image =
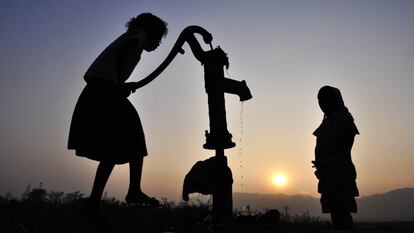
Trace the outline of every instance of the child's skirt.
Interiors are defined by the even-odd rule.
[[[122,96],[118,89],[111,85],[93,84],[87,84],[80,96],[73,113],[68,142],[68,149],[72,149],[76,150],[76,155],[98,161],[119,164],[123,164],[129,162],[135,158],[146,156],[147,152],[144,133],[138,113],[130,102],[126,97]]]

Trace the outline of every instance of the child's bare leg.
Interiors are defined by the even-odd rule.
[[[91,194],[89,198],[90,205],[91,204],[99,204],[100,201],[102,197],[103,193],[105,187],[109,177],[113,169],[115,164],[111,163],[104,162],[100,162],[97,169],[95,178]]]
[[[150,206],[160,206],[159,201],[146,195],[146,194],[142,192],[141,186],[141,182],[143,163],[143,157],[140,157],[129,162],[130,170],[130,181],[128,193],[125,199],[127,203],[132,203],[145,205]]]
[[[133,160],[129,162],[130,172],[130,180],[128,193],[131,194],[135,194],[142,193],[141,186],[141,182],[143,163],[143,157],[139,157],[139,158]]]
[[[100,226],[106,228],[110,229],[114,229],[113,225],[108,219],[105,215],[101,208],[100,203],[104,189],[115,164],[111,163],[104,162],[100,162],[97,169],[95,178],[91,193],[87,203],[84,207],[83,212],[88,218]]]

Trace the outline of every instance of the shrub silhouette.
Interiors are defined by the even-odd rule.
[[[15,197],[8,193],[0,197],[0,232],[8,232],[53,233],[57,232],[62,233],[86,232],[91,233],[103,231],[92,226],[80,215],[82,207],[86,200],[85,195],[79,191],[68,193],[56,191],[46,191],[41,184],[35,188],[28,187],[20,199]],[[211,213],[211,200],[206,203],[198,200],[191,203],[185,202],[175,202],[162,197],[161,201],[163,205],[159,208],[142,208],[132,207],[112,197],[105,197],[103,201],[103,207],[108,216],[117,227],[116,232],[163,232],[173,228],[175,233],[190,232],[207,232],[212,229],[208,217]],[[280,221],[259,221],[260,216],[264,217],[267,211],[263,212],[246,207],[241,211],[234,211],[235,221],[226,228],[216,228],[215,232],[255,232],[259,233],[266,232],[307,232],[311,229],[319,229],[323,225],[319,219],[311,217],[308,212],[298,216],[290,216],[286,210],[280,217]]]

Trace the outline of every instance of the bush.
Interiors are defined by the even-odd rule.
[[[287,206],[282,214],[277,210],[270,210],[263,212],[253,210],[248,206],[234,212],[234,221],[228,225],[211,228],[212,224],[208,217],[211,213],[211,200],[206,203],[199,201],[176,203],[165,198],[161,198],[162,208],[147,208],[130,206],[114,198],[104,197],[102,203],[103,209],[111,221],[117,226],[117,230],[111,232],[163,232],[167,229],[173,229],[175,233],[192,232],[210,232],[213,228],[215,232],[255,232],[259,233],[292,232],[308,232],[312,229],[316,229],[322,226],[320,220],[311,216],[306,212],[299,216],[290,216]],[[29,186],[20,200],[8,193],[0,198],[0,232],[61,233],[105,232],[95,226],[83,217],[81,210],[86,200],[85,195],[78,191],[67,193],[53,191],[47,192],[40,183],[39,187],[33,189]]]

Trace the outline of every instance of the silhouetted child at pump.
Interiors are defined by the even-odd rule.
[[[126,202],[149,206],[159,206],[159,201],[146,195],[141,189],[141,179],[143,159],[147,154],[144,132],[137,112],[127,98],[137,87],[126,82],[139,61],[143,50],[150,52],[155,50],[167,33],[167,23],[150,13],[143,13],[132,19],[126,24],[127,31],[110,44],[96,59],[89,68],[84,77],[87,84],[80,96],[73,114],[69,135],[68,148],[76,150],[76,155],[99,161],[92,190],[85,209],[87,213],[107,221],[100,207],[100,203],[105,186],[115,164],[122,164],[129,163],[130,171],[130,180],[128,193],[125,198]]]
[[[351,151],[353,144],[355,135],[359,133],[352,116],[345,106],[339,89],[328,86],[324,86],[319,90],[318,97],[319,105],[324,114],[323,121],[313,134],[316,136],[315,161],[312,162],[316,168],[315,175],[319,179],[318,186],[318,191],[321,195],[322,213],[331,213],[331,218],[335,229],[348,230],[353,229],[353,222],[351,212],[357,212],[357,205],[355,199],[359,194],[356,184],[356,170],[351,158]]]

